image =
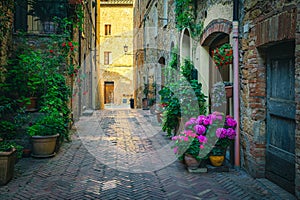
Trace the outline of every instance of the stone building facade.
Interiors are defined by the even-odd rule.
[[[99,94],[97,89],[97,85],[100,77],[97,68],[99,58],[97,56],[99,51],[98,47],[99,39],[97,32],[99,31],[99,26],[97,30],[97,28],[100,18],[99,11],[100,13],[100,6],[99,2],[95,3],[94,1],[89,0],[82,4],[84,13],[84,18],[83,25],[82,29],[76,30],[74,32],[74,40],[78,42],[79,48],[76,57],[76,61],[80,66],[79,79],[73,80],[73,89],[72,112],[76,121],[85,111],[89,112],[89,110],[99,109],[100,107]]]
[[[162,77],[161,70],[162,64],[166,67],[170,60],[170,52],[173,47],[177,47],[180,59],[187,57],[191,59],[198,71],[198,81],[202,83],[204,93],[209,96],[214,83],[220,81],[234,81],[233,71],[234,66],[230,65],[226,71],[216,71],[210,53],[217,47],[225,43],[233,44],[237,33],[239,38],[238,49],[238,87],[239,113],[236,117],[240,122],[240,146],[232,156],[237,157],[240,162],[237,166],[241,167],[254,177],[265,177],[279,185],[300,198],[299,138],[300,132],[300,99],[299,30],[300,19],[299,14],[299,1],[294,0],[288,1],[255,1],[251,0],[235,1],[224,0],[208,1],[196,1],[196,22],[203,25],[201,34],[195,37],[189,37],[193,34],[189,28],[180,31],[176,30],[175,7],[176,0],[157,1],[153,0],[143,1],[136,0],[135,4],[134,39],[134,45],[136,57],[134,61],[136,98],[141,105],[143,86],[145,82],[154,80],[158,84],[163,85],[163,80],[169,77]],[[226,111],[229,115],[234,113],[234,102],[230,97]],[[238,25],[238,33],[233,32],[235,25]]]
[[[300,122],[299,113],[299,85],[299,19],[299,1],[251,1],[245,0],[240,8],[241,12],[240,21],[240,34],[242,38],[240,41],[240,56],[241,109],[241,126],[242,160],[243,166],[249,173],[255,177],[266,177],[275,182],[299,197],[300,186],[299,155],[299,126]]]
[[[134,61],[135,93],[135,97],[138,108],[142,107],[142,99],[147,97],[143,93],[146,83],[150,86],[150,91],[153,84],[156,86],[156,94],[154,94],[154,87],[152,89],[150,98],[154,98],[159,101],[157,93],[164,84],[164,68],[168,62],[172,49],[178,46],[178,41],[179,33],[175,27],[175,16],[173,7],[174,1],[153,1],[149,0],[145,1],[135,1],[134,17],[134,51],[135,57]]]
[[[7,59],[9,55],[11,49],[12,37],[13,16],[13,6],[14,6],[13,2],[7,1],[9,2],[2,2],[0,3],[0,7],[1,15],[0,13],[1,18],[0,23],[0,44],[1,42],[0,51],[0,82],[4,82],[3,72],[4,74],[6,70],[4,66],[7,64]]]
[[[68,78],[68,82],[72,90],[72,99],[69,106],[72,108],[72,114],[74,122],[79,119],[79,118],[85,110],[99,108],[99,102],[97,97],[96,86],[99,77],[96,72],[97,66],[96,68],[97,40],[98,40],[96,32],[97,30],[96,25],[99,20],[99,16],[96,15],[97,11],[99,14],[99,5],[90,0],[79,3],[83,10],[82,27],[80,28],[74,28],[72,32],[72,40],[78,45],[78,49],[75,53],[73,64],[76,66],[80,66],[79,75],[75,78]],[[14,16],[13,38],[14,46],[23,45],[23,39],[26,39],[28,45],[33,49],[39,49],[43,50],[47,49],[47,44],[52,34],[60,35],[53,24],[49,24],[50,32],[46,32],[44,27],[42,26],[41,21],[34,16],[30,15],[30,5],[24,1],[17,0],[15,5]],[[69,4],[67,0],[64,3],[65,12],[57,14],[65,18],[67,14],[74,14],[76,7],[80,5]],[[63,2],[61,1],[54,1],[50,3],[54,3],[58,4]],[[19,36],[17,32],[24,32],[24,35]]]
[[[100,1],[101,7],[99,28],[100,26],[99,35],[100,40],[99,63],[100,80],[98,83],[100,94],[99,96],[101,104],[101,108],[104,108],[104,104],[129,104],[130,100],[133,96],[133,51],[132,53],[133,45],[133,1],[129,0],[111,0],[107,1]]]

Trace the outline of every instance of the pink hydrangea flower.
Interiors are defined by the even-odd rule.
[[[202,135],[201,135],[197,137],[200,143],[207,143],[207,137]]]
[[[206,126],[213,124],[212,123],[212,121],[211,116],[207,116],[203,121],[203,125]]]
[[[237,124],[236,120],[235,120],[230,116],[226,116],[226,118],[225,125],[231,128],[235,128]]]
[[[221,139],[226,137],[227,135],[227,130],[224,128],[218,128],[216,131],[216,136]]]
[[[197,134],[202,135],[206,132],[206,127],[202,125],[196,125],[194,128]]]
[[[199,118],[196,119],[196,123],[200,125],[202,125],[204,120],[206,117],[207,116],[201,115],[197,117]]]
[[[175,154],[178,152],[178,146],[177,146],[176,147],[175,146],[173,150]]]
[[[227,136],[228,138],[233,140],[234,138],[235,140],[236,132],[234,129],[230,128],[228,129],[227,130]]]
[[[185,127],[186,127],[196,124],[197,122],[196,123],[196,118],[190,118],[190,120],[185,123]]]

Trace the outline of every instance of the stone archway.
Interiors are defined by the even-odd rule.
[[[215,19],[217,20],[212,20],[203,31],[203,32],[200,39],[200,44],[203,46],[210,46],[213,40],[219,36],[220,34],[224,34],[224,33],[229,35],[231,33],[232,29],[232,22],[228,20],[224,19]]]

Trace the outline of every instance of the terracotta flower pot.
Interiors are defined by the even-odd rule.
[[[185,164],[186,164],[188,168],[193,169],[197,169],[199,167],[200,163],[201,162],[194,157],[188,154],[185,154],[184,157]]]
[[[37,111],[37,97],[30,97],[30,103],[26,105],[26,111],[31,112]]]
[[[225,86],[226,96],[228,98],[232,97],[233,95],[233,86]]]
[[[26,157],[24,158],[30,157],[31,151],[30,149],[23,149],[22,157]]]

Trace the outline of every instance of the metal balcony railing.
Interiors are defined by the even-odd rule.
[[[16,8],[14,26],[14,30],[15,32],[19,31],[23,31],[29,33],[37,34],[41,34],[60,33],[60,28],[61,26],[56,19],[62,19],[68,16],[69,9],[69,5],[67,0],[30,0],[26,1],[22,0],[16,0]]]
[[[100,0],[100,3],[103,4],[124,4],[122,5],[129,4],[133,4],[133,0]]]

